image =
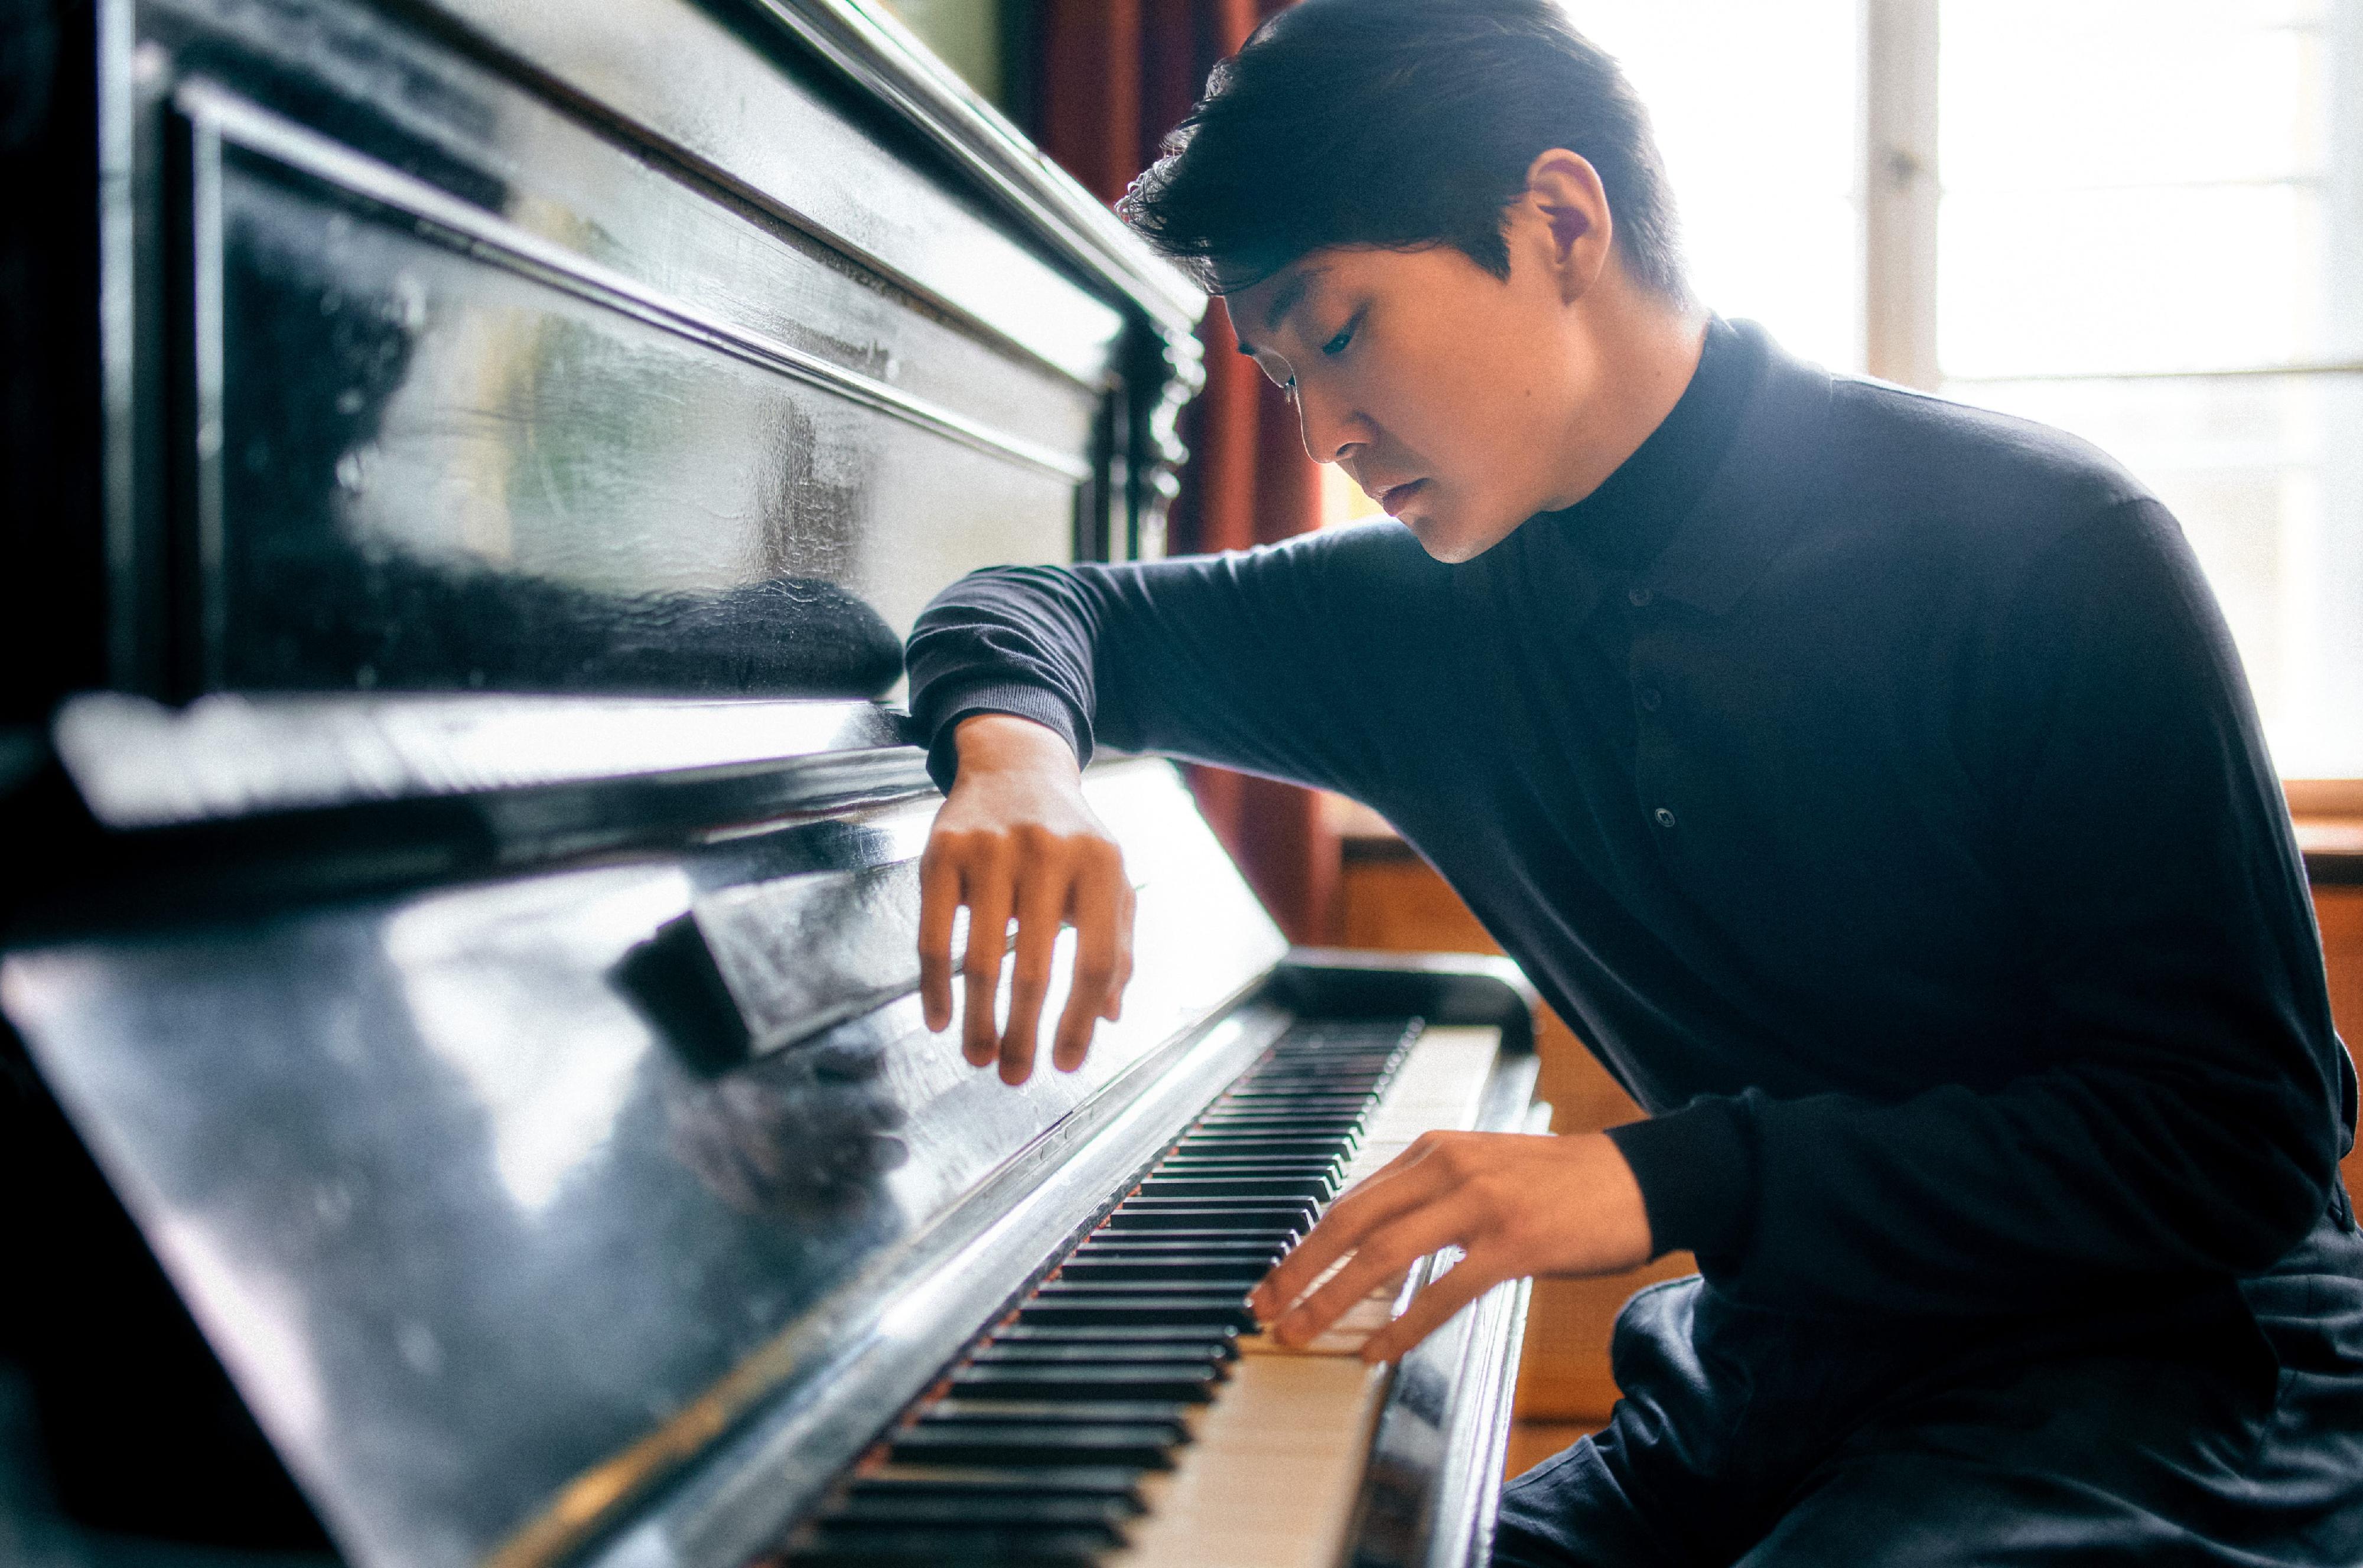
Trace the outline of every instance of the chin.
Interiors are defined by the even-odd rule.
[[[1520,519],[1496,525],[1490,521],[1413,512],[1400,519],[1414,534],[1427,554],[1444,564],[1461,564],[1481,555],[1514,531]]]

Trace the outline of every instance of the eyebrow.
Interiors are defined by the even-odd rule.
[[[1326,267],[1303,268],[1293,272],[1274,296],[1264,315],[1264,327],[1268,332],[1276,330],[1281,320],[1301,303],[1314,277],[1326,273]],[[1237,348],[1241,354],[1251,356],[1257,351],[1254,346],[1241,339]]]

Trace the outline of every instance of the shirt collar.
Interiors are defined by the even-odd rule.
[[[1741,322],[1735,328],[1756,340],[1765,352],[1765,365],[1719,468],[1666,548],[1638,577],[1637,588],[1715,613],[1725,613],[1749,589],[1796,536],[1815,477],[1825,471],[1833,381],[1825,370],[1786,355],[1753,323]]]
[[[1560,572],[1555,611],[1573,623],[1586,621],[1610,590],[1641,591],[1720,614],[1727,611],[1770,565],[1793,536],[1826,442],[1831,379],[1825,370],[1787,356],[1756,323],[1740,321],[1730,326],[1763,363],[1726,445],[1703,491],[1670,530],[1665,547],[1636,572],[1605,567],[1578,548],[1550,549]],[[1560,531],[1525,528],[1512,536],[1525,551],[1542,546],[1542,536],[1564,540]],[[1568,519],[1576,508],[1540,515],[1534,522]]]

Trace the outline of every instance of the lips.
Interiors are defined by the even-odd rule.
[[[1426,483],[1426,480],[1415,480],[1392,486],[1376,492],[1376,498],[1381,509],[1391,515],[1398,515],[1402,507]]]

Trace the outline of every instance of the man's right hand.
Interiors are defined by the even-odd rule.
[[[952,1018],[952,937],[957,910],[965,904],[971,913],[960,971],[966,978],[962,1054],[980,1068],[998,1059],[1003,1081],[1015,1086],[1030,1077],[1056,939],[1062,923],[1076,927],[1077,941],[1069,997],[1055,1034],[1053,1063],[1066,1072],[1084,1062],[1097,1018],[1115,1021],[1131,972],[1134,897],[1118,845],[1082,797],[1078,762],[1062,736],[1029,720],[1001,714],[977,714],[961,721],[954,733],[960,765],[953,789],[936,820],[921,864],[922,906],[918,941],[923,1003],[927,1028],[941,1032]],[[996,1031],[996,1001],[1011,918],[1017,921],[1015,977],[1006,1026]]]

